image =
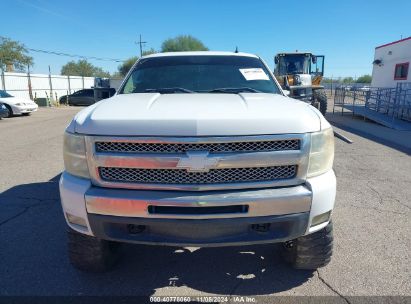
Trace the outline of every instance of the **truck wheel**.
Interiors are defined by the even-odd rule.
[[[326,265],[330,262],[332,254],[333,242],[333,228],[331,220],[330,222],[326,227],[321,230],[311,234],[297,238],[297,239],[284,243],[283,248],[284,259],[296,269],[302,269],[313,270]]]
[[[81,234],[69,228],[68,233],[68,253],[71,264],[76,268],[82,271],[91,272],[103,272],[111,269],[114,265],[116,260],[118,245],[118,243],[112,242]]]
[[[313,93],[314,101],[318,106],[319,111],[320,111],[324,116],[327,111],[327,96],[325,90],[321,89],[317,89],[319,90],[314,90]]]

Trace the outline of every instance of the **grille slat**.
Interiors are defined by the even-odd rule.
[[[297,165],[288,165],[284,166],[261,167],[245,168],[236,168],[212,169],[207,172],[189,172],[183,169],[150,169],[128,168],[106,167],[99,167],[100,178],[105,181],[114,182],[152,184],[184,184],[182,185],[205,184],[236,183],[243,182],[252,182],[269,181],[281,179],[290,179],[295,177],[297,172]]]
[[[100,141],[95,143],[96,151],[100,153],[184,153],[188,151],[209,151],[209,153],[226,153],[235,152],[239,153],[244,152],[262,152],[288,150],[300,150],[300,140],[296,139],[286,139],[288,140],[260,141],[236,142],[210,143],[155,143],[133,142],[118,142]]]

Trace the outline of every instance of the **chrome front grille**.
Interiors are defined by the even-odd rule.
[[[88,164],[92,181],[94,185],[101,187],[134,189],[195,191],[261,188],[299,185],[305,182],[308,165],[308,158],[310,146],[310,134],[286,134],[280,135],[217,137],[128,137],[86,136]]]
[[[180,184],[184,185],[201,184],[209,184],[242,183],[247,182],[270,181],[281,179],[289,179],[295,177],[297,170],[297,165],[290,165],[286,166],[259,167],[245,168],[212,169],[207,172],[189,172],[183,169],[146,169],[130,168],[100,167],[99,169],[100,175],[103,180],[113,182],[138,183],[161,184]]]
[[[95,143],[95,148],[97,152],[105,153],[109,152],[110,153],[184,153],[188,151],[207,151],[210,153],[234,153],[257,152],[279,151],[286,150],[300,150],[300,140],[296,139],[287,139],[285,140],[263,141],[226,142],[218,143],[153,143],[135,142],[119,141],[115,142],[109,141],[99,141]]]

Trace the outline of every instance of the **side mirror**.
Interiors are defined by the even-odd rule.
[[[278,64],[279,60],[278,56],[275,56],[274,59],[275,64]]]
[[[312,58],[310,59],[312,59],[312,63],[315,64],[317,61],[317,57],[313,55],[312,54]]]
[[[283,90],[283,91],[286,96],[290,96],[290,93],[292,93],[288,90]]]

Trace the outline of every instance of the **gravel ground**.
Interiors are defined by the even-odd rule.
[[[336,139],[335,169],[338,181],[336,206],[333,216],[335,235],[335,249],[332,261],[329,265],[315,272],[293,270],[283,263],[279,255],[278,245],[197,249],[124,245],[123,257],[116,269],[107,274],[88,274],[79,272],[71,267],[66,256],[65,224],[61,210],[58,189],[58,178],[63,168],[62,153],[62,134],[69,121],[79,108],[40,109],[30,117],[16,117],[0,121],[1,144],[0,149],[0,295],[172,295],[187,296],[210,295],[324,295],[338,297],[342,303],[356,301],[350,296],[379,295],[411,295],[411,263],[410,259],[411,237],[410,211],[411,203],[411,160],[409,155],[366,138],[341,130],[337,130],[355,141],[351,145]]]

